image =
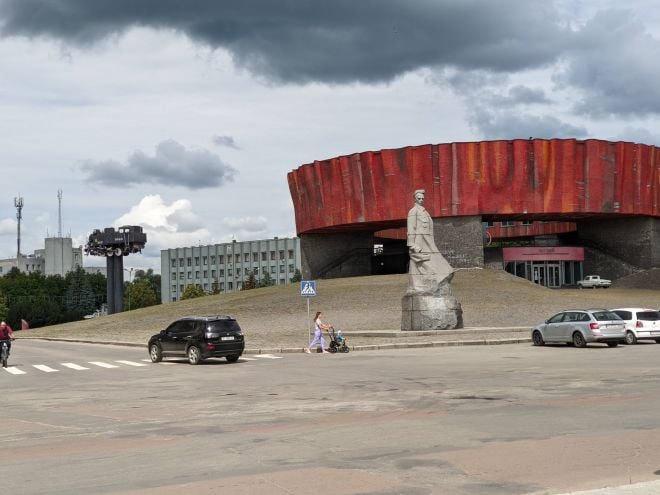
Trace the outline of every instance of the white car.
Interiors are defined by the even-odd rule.
[[[625,342],[628,344],[635,344],[639,340],[655,340],[656,343],[660,343],[660,311],[646,308],[619,308],[610,310],[616,314],[625,321],[626,329]]]

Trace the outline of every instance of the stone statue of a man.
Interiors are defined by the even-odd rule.
[[[408,293],[435,293],[441,284],[450,282],[453,275],[453,269],[439,251],[434,241],[433,224],[433,219],[424,207],[425,190],[416,190],[414,194],[415,204],[408,213],[407,220],[407,244],[409,249],[410,263],[409,272],[410,276]]]
[[[410,260],[409,269],[409,286],[402,299],[402,315],[401,330],[406,331],[418,331],[462,328],[462,308],[457,299],[453,296],[450,283],[453,277],[453,269],[438,250],[434,238],[433,220],[424,207],[425,190],[415,190],[415,204],[407,215],[407,242]]]

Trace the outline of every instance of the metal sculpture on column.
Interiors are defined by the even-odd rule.
[[[117,230],[113,228],[95,229],[89,237],[84,249],[85,253],[89,255],[106,257],[107,285],[107,314],[113,314],[123,311],[123,297],[124,293],[123,278],[123,257],[133,253],[139,253],[144,248],[147,238],[141,226],[121,226]]]

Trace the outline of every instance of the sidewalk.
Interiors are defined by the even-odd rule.
[[[342,332],[351,351],[387,350],[393,349],[478,345],[496,345],[531,342],[530,327],[480,327],[454,330],[416,331],[384,330],[360,331],[346,331]],[[249,347],[249,335],[244,354],[302,353],[306,347],[300,345],[300,339],[264,345],[259,347]],[[19,339],[31,339],[138,347],[146,347],[146,342],[136,342],[117,340],[65,338],[51,337],[36,337],[20,334]],[[326,335],[326,342],[330,339]]]

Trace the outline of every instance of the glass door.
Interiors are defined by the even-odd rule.
[[[546,287],[557,288],[561,286],[560,268],[560,264],[547,264],[547,276],[546,281],[547,279]]]

